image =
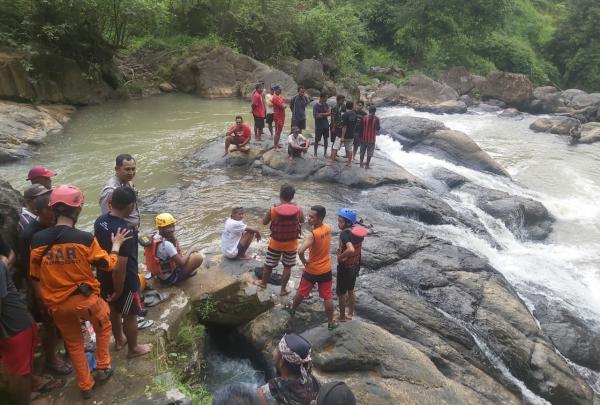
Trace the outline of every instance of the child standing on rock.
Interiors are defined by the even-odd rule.
[[[340,321],[352,320],[354,312],[355,300],[355,296],[354,289],[360,266],[361,259],[362,241],[367,233],[366,229],[359,226],[355,226],[356,220],[356,214],[355,210],[348,208],[341,208],[336,214],[338,217],[338,226],[341,230],[339,238],[339,246],[336,253],[338,264],[337,269],[336,294],[337,292],[340,311],[339,318]],[[348,308],[348,313],[346,316],[346,305]]]

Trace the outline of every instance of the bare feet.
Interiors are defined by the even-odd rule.
[[[254,285],[258,286],[258,287],[263,289],[267,288],[267,284],[265,284],[260,280],[254,280],[253,283]]]
[[[126,346],[127,342],[127,340],[125,336],[123,336],[119,339],[115,338],[115,343],[114,347],[115,351],[119,351],[124,347]]]
[[[237,258],[240,260],[250,260],[251,258],[251,257],[245,254]]]
[[[350,321],[351,320],[353,320],[353,314],[348,314],[346,317],[346,319]]]
[[[132,358],[139,357],[147,354],[151,352],[152,348],[152,344],[138,344],[135,349],[131,350],[131,348],[128,352],[127,357],[131,359]]]
[[[345,322],[347,319],[346,317],[341,314],[340,315],[339,313],[334,316],[334,320],[341,322]]]
[[[281,290],[280,295],[281,296],[286,296],[290,294],[291,293],[291,289],[287,287],[283,290]]]

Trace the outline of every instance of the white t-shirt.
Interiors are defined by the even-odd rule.
[[[293,134],[290,134],[288,137],[288,143],[291,144],[295,144],[298,146],[306,142],[306,138],[305,138],[300,134],[296,137],[295,138]]]
[[[173,257],[177,255],[177,250],[175,245],[171,242],[165,239],[163,239],[162,243],[159,243],[156,249],[156,256],[162,261],[167,261]],[[160,237],[159,236],[155,236],[155,239]]]
[[[269,93],[268,92],[265,96],[265,100],[266,114],[272,114],[274,113],[273,109],[273,105],[272,100],[273,95]]]
[[[228,258],[236,258],[238,254],[238,244],[247,225],[240,221],[235,220],[229,217],[226,221],[222,238],[221,246],[223,255]]]

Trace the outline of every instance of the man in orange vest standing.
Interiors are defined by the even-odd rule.
[[[77,381],[84,399],[92,398],[95,383],[107,380],[112,374],[109,346],[111,327],[108,304],[100,296],[100,285],[93,273],[92,266],[105,266],[108,271],[114,269],[118,260],[118,253],[123,243],[130,238],[128,229],[120,229],[111,235],[112,245],[110,254],[103,250],[93,235],[74,228],[84,203],[84,196],[77,187],[70,185],[60,185],[51,192],[49,206],[53,209],[56,219],[56,225],[36,233],[31,241],[30,273],[34,289],[41,297],[63,338],[76,374]],[[97,367],[92,377],[84,349],[84,341],[80,324],[81,320],[88,320],[93,326],[97,340]]]
[[[271,235],[262,274],[262,280],[256,280],[254,283],[261,288],[266,288],[269,282],[272,271],[278,264],[281,259],[283,265],[282,282],[280,296],[289,295],[291,291],[287,286],[291,273],[291,269],[296,263],[296,257],[301,223],[305,221],[301,208],[292,203],[295,193],[295,188],[289,184],[283,184],[280,189],[280,204],[272,206],[263,219],[263,224],[266,225],[270,223]]]
[[[311,207],[308,217],[308,222],[312,227],[312,232],[307,236],[298,250],[299,257],[305,267],[301,278],[299,287],[289,312],[294,315],[296,309],[304,299],[308,297],[316,282],[318,285],[319,295],[324,301],[325,312],[327,317],[329,331],[334,329],[339,325],[333,321],[334,309],[332,287],[332,270],[330,253],[330,249],[332,237],[332,231],[330,225],[322,223],[326,214],[326,210],[323,206],[318,205]],[[309,254],[309,258],[305,259],[305,253],[308,248]]]

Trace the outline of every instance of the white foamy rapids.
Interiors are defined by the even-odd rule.
[[[248,386],[254,390],[265,383],[265,378],[263,373],[253,368],[251,361],[247,359],[233,358],[228,357],[223,354],[216,352],[211,352],[207,357],[206,361],[207,365],[206,382],[208,386],[212,391],[216,391],[221,387],[233,384],[240,383]]]
[[[452,192],[458,201],[448,197],[445,201],[458,211],[471,211],[481,220],[489,233],[502,248],[498,250],[468,229],[447,225],[427,227],[430,232],[489,259],[490,263],[506,277],[522,296],[527,296],[531,293],[543,294],[554,301],[560,302],[585,319],[600,319],[600,273],[597,265],[600,261],[600,242],[591,239],[584,243],[573,243],[569,240],[550,238],[548,243],[524,242],[517,239],[501,221],[492,217],[475,206],[473,196],[462,192]],[[480,172],[426,155],[403,151],[400,144],[388,136],[382,135],[377,138],[377,145],[387,157],[434,187],[437,183],[432,176],[432,171],[438,167],[444,167],[463,176],[478,185],[541,201],[557,219],[557,226],[571,226],[575,224],[583,229],[599,226],[598,218],[593,216],[598,204],[588,207],[585,202],[591,203],[592,196],[586,196],[585,192],[593,192],[600,200],[600,188],[594,184],[587,184],[587,188],[577,195],[568,196],[565,200],[549,197],[540,190],[529,190],[508,179]],[[590,224],[592,218],[596,220]]]

